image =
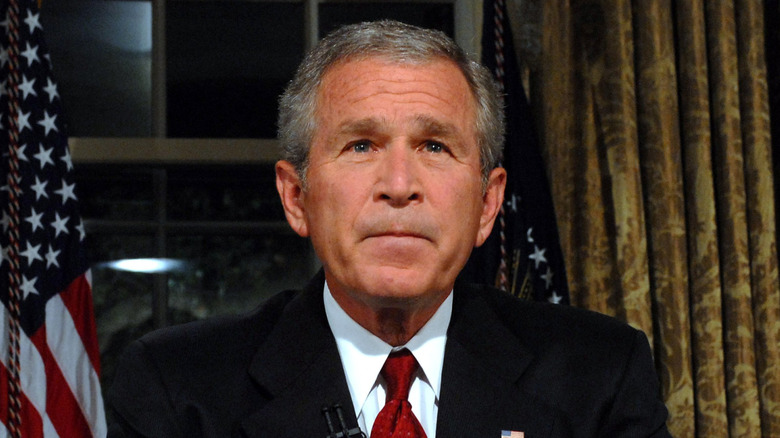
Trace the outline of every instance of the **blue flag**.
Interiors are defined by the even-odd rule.
[[[559,241],[553,205],[530,109],[522,85],[504,0],[485,0],[482,46],[482,61],[494,74],[504,91],[507,129],[503,166],[507,169],[508,178],[504,205],[490,237],[484,245],[474,251],[461,277],[467,281],[492,284],[522,298],[565,304],[570,303],[564,263]]]

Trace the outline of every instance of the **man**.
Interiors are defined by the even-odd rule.
[[[486,70],[471,61],[444,35],[389,21],[348,26],[326,37],[306,58],[281,100],[278,128],[286,159],[276,164],[277,184],[288,222],[298,234],[310,238],[324,269],[303,291],[286,291],[272,298],[250,314],[170,328],[145,337],[127,349],[109,397],[118,419],[109,436],[206,437],[389,437],[634,437],[669,436],[664,425],[667,413],[661,401],[647,341],[643,334],[607,317],[570,308],[523,302],[495,290],[458,284],[455,280],[473,248],[485,242],[502,202],[507,173],[497,165],[501,155],[503,122],[499,93]]]

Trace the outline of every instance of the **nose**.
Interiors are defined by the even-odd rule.
[[[385,202],[395,207],[402,207],[422,200],[422,193],[419,175],[418,163],[414,160],[415,151],[411,148],[402,146],[387,148],[379,166],[379,177],[376,185],[375,200]]]

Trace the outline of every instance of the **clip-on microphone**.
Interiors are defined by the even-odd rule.
[[[329,434],[324,438],[367,438],[364,432],[361,431],[359,427],[349,428],[346,423],[341,405],[337,403],[329,407],[323,407],[322,412],[325,418],[328,428]],[[332,419],[331,415],[334,411],[336,415],[340,426],[340,431],[336,431]]]

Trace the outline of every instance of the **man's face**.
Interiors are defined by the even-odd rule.
[[[324,266],[327,280],[333,294],[345,309],[354,306],[368,309],[437,307],[449,292],[474,246],[481,245],[489,234],[497,211],[502,201],[505,178],[504,169],[495,169],[483,194],[480,157],[475,127],[475,102],[464,77],[454,63],[442,60],[419,66],[393,65],[378,57],[337,64],[325,74],[318,96],[317,128],[310,151],[306,189],[302,188],[290,164],[282,161],[277,166],[277,181],[289,221],[298,234],[311,237],[314,248]]]

